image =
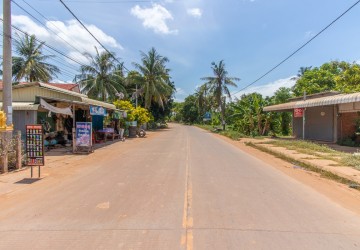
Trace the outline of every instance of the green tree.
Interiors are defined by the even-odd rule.
[[[169,69],[167,69],[165,64],[169,61],[167,57],[162,56],[157,52],[155,48],[151,48],[148,53],[141,52],[141,64],[137,63],[134,63],[135,68],[137,69],[142,76],[140,92],[144,99],[144,104],[145,108],[150,108],[153,103],[157,103],[161,108],[164,108],[164,104],[168,101],[169,96],[173,95],[174,89],[169,84],[170,82]]]
[[[84,65],[80,67],[81,74],[75,77],[75,81],[78,81],[83,92],[89,96],[89,97],[103,101],[110,100],[114,100],[118,97],[115,96],[120,92],[127,93],[123,85],[124,80],[122,74],[121,65],[116,64],[116,60],[112,54],[105,51],[100,54],[97,48],[95,57],[88,53],[83,53],[89,59],[89,65]]]
[[[195,106],[196,101],[196,97],[193,95],[188,95],[190,96],[186,97],[182,106],[181,113],[182,118],[184,123],[192,124],[198,122],[199,122],[200,119],[198,109],[196,105]]]
[[[359,69],[359,65],[355,63],[351,64],[343,61],[330,61],[332,62],[325,63],[319,67],[315,67],[311,69],[306,70],[303,74],[297,81],[292,90],[295,96],[302,96],[306,91],[306,94],[313,94],[328,91],[338,91],[346,93],[351,92],[355,92],[360,90],[359,84],[360,82]]]
[[[337,90],[343,93],[348,93],[359,92],[360,90],[360,65],[356,63],[352,63],[354,64],[344,64],[342,73],[338,75],[335,76],[336,87],[336,91]]]
[[[138,127],[142,125],[143,124],[148,123],[151,119],[151,118],[150,114],[148,110],[142,107],[138,106],[138,107],[134,109],[132,113],[134,117],[134,118],[137,122],[137,125]]]
[[[196,98],[196,104],[198,108],[200,116],[202,117],[204,116],[206,112],[210,112],[211,110],[211,105],[213,102],[211,101],[215,98],[209,93],[209,87],[207,83],[205,83],[196,89],[194,95]]]
[[[273,119],[272,119],[274,123],[272,124],[271,125],[273,131],[275,132],[279,132],[283,135],[290,135],[291,133],[291,129],[292,113],[290,112],[275,112],[277,113],[272,113]],[[292,96],[291,90],[290,88],[280,87],[274,94],[274,95],[271,100],[272,104],[279,104],[287,102]],[[281,130],[280,131],[275,127],[278,127],[279,124]]]
[[[206,84],[208,84],[210,93],[214,96],[215,104],[220,110],[221,114],[221,118],[223,126],[223,130],[225,130],[225,101],[226,95],[231,100],[231,95],[228,86],[238,87],[234,81],[238,81],[241,79],[236,77],[228,77],[228,73],[225,68],[225,64],[223,60],[218,63],[212,62],[211,66],[214,76],[204,77],[200,79],[207,81]]]
[[[47,82],[51,81],[60,71],[56,66],[45,62],[45,61],[55,56],[53,55],[44,55],[42,51],[43,47],[45,43],[37,41],[35,35],[30,36],[26,35],[23,37],[15,40],[15,51],[18,56],[13,56],[13,65],[12,69],[13,73],[13,77],[15,81],[20,81],[21,79],[25,79],[25,81],[34,82],[38,81]]]

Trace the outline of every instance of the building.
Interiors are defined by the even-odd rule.
[[[25,132],[25,126],[28,124],[36,124],[45,123],[50,127],[48,131],[61,132],[70,139],[72,136],[72,130],[75,126],[75,122],[92,122],[94,127],[98,126],[100,130],[103,125],[103,115],[91,115],[90,110],[99,109],[104,110],[103,114],[115,112],[116,108],[114,105],[89,98],[85,95],[80,93],[80,91],[76,84],[52,84],[35,82],[33,83],[22,83],[13,86],[12,96],[13,118],[14,130],[20,130],[24,136]],[[2,92],[0,95],[0,106],[2,109]]]
[[[274,112],[293,112],[293,135],[297,138],[301,139],[331,142],[336,142],[348,138],[355,140],[357,140],[356,135],[357,130],[360,124],[360,93],[342,94],[338,92],[327,92],[306,96],[306,100],[302,97],[290,99],[290,102],[265,107],[263,111]]]

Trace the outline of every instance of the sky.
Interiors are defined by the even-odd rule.
[[[229,88],[235,98],[245,93],[257,92],[270,97],[279,87],[291,87],[296,83],[292,79],[301,67],[311,66],[317,67],[328,61],[335,60],[360,63],[360,3],[305,47],[276,69],[254,84],[242,91],[240,90],[252,83],[304,44],[356,2],[357,0],[241,0],[173,0],[146,1],[132,0],[62,0],[66,5],[103,45],[124,62],[127,69],[134,70],[133,62],[140,63],[141,52],[147,53],[153,46],[161,55],[169,59],[167,67],[171,69],[170,74],[176,86],[176,100],[181,101],[203,83],[201,78],[213,75],[210,63],[224,60],[229,76],[241,78],[236,87]],[[55,48],[76,61],[85,64],[84,52],[95,54],[95,45],[101,51],[101,47],[58,0],[12,0],[12,24],[30,34],[35,34],[38,39]],[[79,72],[79,64],[50,50],[45,50],[45,54],[53,54],[58,57],[49,62],[58,66],[63,72],[53,81],[60,82],[72,82],[75,74]]]

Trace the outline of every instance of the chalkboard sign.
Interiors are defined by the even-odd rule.
[[[37,125],[26,125],[26,148],[27,160],[26,165],[33,166],[44,166],[45,162],[44,161],[44,138],[42,125],[41,125],[35,124]]]

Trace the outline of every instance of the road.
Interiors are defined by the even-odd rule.
[[[147,138],[130,140],[123,143],[119,142],[98,151],[77,162],[54,169],[43,179],[15,192],[0,197],[0,249],[205,249],[360,249],[360,216],[342,207],[314,190],[209,133],[194,127],[173,125],[170,129],[158,132]]]

